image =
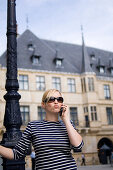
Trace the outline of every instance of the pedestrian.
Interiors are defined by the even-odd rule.
[[[82,161],[81,165],[86,165],[85,160],[85,156],[82,152],[81,158],[82,156]]]
[[[32,143],[35,152],[36,170],[48,170],[46,169],[53,170],[59,170],[64,169],[73,170],[77,170],[77,166],[75,161],[71,153],[71,148],[74,147],[77,149],[81,149],[83,145],[83,141],[82,138],[75,128],[70,120],[69,112],[69,108],[68,106],[64,104],[64,100],[61,93],[57,90],[55,89],[51,89],[46,91],[43,95],[42,100],[42,108],[44,108],[46,112],[46,115],[44,120],[40,121],[35,121],[29,122],[27,127],[22,136],[20,140],[13,149],[8,148],[1,146],[0,147],[0,155],[8,159],[16,159],[14,160],[20,159],[25,156],[30,145]],[[61,120],[59,120],[59,112],[60,114]],[[61,110],[62,108],[62,112],[61,114]]]
[[[32,170],[35,170],[35,153],[36,152],[32,151],[30,157],[31,155],[32,166]]]

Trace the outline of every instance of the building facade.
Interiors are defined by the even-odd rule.
[[[82,46],[71,44],[58,42],[45,40],[40,39],[33,34],[30,30],[26,30],[23,34],[18,37],[17,42],[17,54],[18,72],[19,88],[19,92],[21,96],[20,103],[20,107],[23,123],[21,129],[24,130],[28,122],[34,120],[40,120],[44,119],[45,111],[41,107],[41,99],[44,91],[48,89],[55,88],[61,91],[63,95],[65,104],[69,105],[71,119],[72,119],[79,132],[82,136],[84,141],[84,146],[82,151],[85,155],[86,159],[86,164],[90,164],[109,163],[109,159],[110,154],[113,149],[113,52],[106,51],[89,47],[86,48],[83,36],[82,37]],[[0,100],[0,133],[1,139],[3,133],[5,130],[3,123],[4,116],[5,110],[5,101],[3,97],[6,93],[5,89],[6,71],[6,59],[7,55],[5,51],[4,53],[0,58],[0,93],[1,91]],[[81,152],[72,151],[75,158],[80,165],[81,159]]]

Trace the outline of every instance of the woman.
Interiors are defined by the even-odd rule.
[[[29,122],[27,127],[22,136],[20,140],[14,148],[13,150],[2,146],[0,146],[0,154],[4,157],[8,159],[19,159],[26,155],[28,149],[32,141],[32,143],[35,151],[36,157],[35,156],[36,166],[36,170],[77,170],[77,167],[74,159],[71,154],[71,150],[72,146],[78,149],[82,147],[83,145],[82,137],[80,136],[70,121],[69,112],[68,106],[63,103],[63,98],[61,94],[58,90],[54,89],[50,89],[45,92],[42,98],[42,106],[45,110],[46,111],[46,115],[45,119],[46,120]],[[61,109],[62,108],[61,122],[60,120],[59,122],[58,116]]]

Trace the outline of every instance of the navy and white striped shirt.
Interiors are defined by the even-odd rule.
[[[36,170],[76,170],[77,168],[74,158],[72,157],[71,150],[71,146],[66,128],[63,122],[63,121],[54,122],[48,121],[42,120],[44,121],[34,121],[29,123],[20,140],[17,144],[13,150],[14,154],[14,160],[19,159],[26,155],[27,150],[32,142],[35,152],[36,158],[35,156],[36,166]],[[82,143],[76,148],[78,149],[82,147],[83,145],[83,140]]]

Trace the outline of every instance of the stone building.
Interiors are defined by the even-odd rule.
[[[71,118],[75,124],[79,132],[82,136],[85,144],[82,151],[85,155],[86,159],[86,164],[108,163],[108,158],[113,148],[113,81],[113,52],[111,52],[85,46],[83,35],[82,38],[82,46],[78,45],[66,43],[44,40],[37,37],[29,30],[26,30],[23,34],[18,37],[17,42],[17,47],[19,91],[21,95],[20,104],[20,108],[22,116],[23,124],[21,129],[24,130],[28,122],[33,120],[40,119],[38,120],[44,119],[45,113],[41,106],[41,99],[43,94],[46,89],[55,88],[61,91],[63,95],[66,104],[69,105]],[[0,135],[1,137],[5,129],[3,125],[4,112],[5,108],[5,101],[3,98],[4,94],[6,94],[5,88],[6,70],[6,51],[0,58],[0,125]],[[79,165],[81,158],[81,152],[72,151],[75,158]]]

